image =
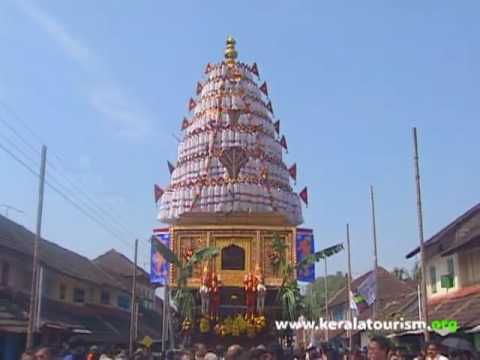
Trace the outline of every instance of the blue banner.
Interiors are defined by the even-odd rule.
[[[150,281],[152,284],[156,284],[160,286],[165,286],[168,280],[169,266],[168,262],[164,258],[158,250],[157,245],[157,241],[160,242],[161,241],[165,246],[170,247],[170,234],[167,232],[156,232],[152,238],[151,247],[151,258]]]
[[[314,241],[313,230],[309,229],[297,229],[296,246],[296,255],[297,263],[307,256],[315,252],[314,247]],[[298,269],[297,274],[297,280],[304,282],[313,282],[315,279],[315,264],[312,265],[303,269]]]

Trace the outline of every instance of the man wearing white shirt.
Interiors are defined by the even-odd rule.
[[[426,348],[426,360],[448,360],[448,358],[442,355],[439,350],[439,346],[437,343],[433,342],[428,342]]]

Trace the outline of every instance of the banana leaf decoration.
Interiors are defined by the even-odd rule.
[[[313,264],[323,259],[325,259],[345,249],[341,243],[321,250],[307,256],[295,265],[289,264],[286,254],[287,246],[285,240],[275,233],[273,237],[272,247],[274,251],[278,251],[281,256],[280,266],[283,279],[277,295],[277,301],[280,300],[282,304],[282,314],[284,319],[287,319],[292,321],[297,319],[300,312],[304,305],[302,296],[297,281],[294,276],[295,272],[299,270],[303,270]]]
[[[219,250],[214,247],[203,247],[193,253],[189,260],[184,264],[177,255],[168,247],[162,243],[157,241],[156,243],[158,252],[163,256],[165,260],[177,268],[177,287],[173,298],[178,310],[184,319],[193,319],[193,310],[195,305],[195,301],[193,291],[187,287],[187,283],[188,279],[192,274],[194,266],[202,262],[208,261],[219,254]]]
[[[311,265],[321,260],[321,259],[325,259],[343,250],[344,250],[343,243],[337,244],[306,256],[296,265],[296,270],[304,270]]]

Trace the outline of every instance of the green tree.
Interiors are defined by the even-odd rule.
[[[306,303],[304,298],[301,294],[295,275],[298,270],[304,270],[313,264],[321,260],[331,256],[343,250],[343,244],[338,244],[333,246],[308,255],[295,265],[290,264],[286,254],[287,246],[284,239],[281,238],[278,233],[273,233],[272,249],[279,255],[279,260],[276,266],[282,277],[282,283],[278,292],[282,305],[283,319],[296,320],[300,314],[306,307]]]
[[[305,297],[305,301],[307,305],[307,313],[313,320],[325,315],[325,276],[320,276],[313,283],[308,285]],[[345,274],[339,271],[334,274],[327,276],[327,293],[328,299],[331,299],[339,290],[345,286]]]

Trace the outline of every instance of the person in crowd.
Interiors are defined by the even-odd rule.
[[[228,349],[225,356],[225,360],[243,360],[246,358],[246,354],[244,349],[242,346],[238,345],[234,344],[236,345],[231,345]]]
[[[77,347],[69,347],[65,352],[62,358],[62,360],[82,360],[85,358],[81,356],[81,349]]]
[[[90,347],[87,357],[87,360],[99,360],[100,354],[98,347],[99,346],[94,345]]]
[[[217,356],[218,360],[224,360],[225,358],[225,347],[221,344],[217,344],[215,348],[215,352]]]
[[[258,347],[252,347],[249,352],[248,357],[249,360],[262,360],[262,356],[265,354],[266,350],[264,350]]]
[[[321,359],[321,355],[319,350],[316,346],[312,345],[311,345],[307,348],[306,353],[306,360],[314,360]]]
[[[53,360],[53,357],[51,349],[48,347],[40,347],[35,353],[34,359],[37,360]]]
[[[216,354],[212,352],[207,352],[204,357],[204,360],[218,360],[218,358]]]
[[[425,347],[426,359],[427,360],[448,360],[448,358],[444,356],[440,353],[440,347],[438,343],[431,341],[433,342],[428,342]]]
[[[185,350],[181,352],[179,358],[181,360],[192,360],[192,355],[190,351]]]
[[[425,350],[423,349],[412,359],[415,360],[425,360]]]
[[[368,360],[388,360],[388,355],[390,348],[390,344],[387,338],[383,336],[375,336],[370,339],[368,346],[368,354],[367,356]]]
[[[197,343],[195,346],[195,360],[204,360],[204,358],[207,352],[207,348],[206,348],[205,344],[201,343]]]
[[[136,349],[133,355],[133,359],[136,360],[142,360],[146,359],[144,357],[144,353],[142,348],[137,348],[139,349]]]
[[[22,352],[21,359],[22,360],[34,360],[34,354],[30,351],[28,350],[23,353]]]
[[[101,353],[99,360],[114,360],[114,354],[113,349],[109,348],[105,348]]]
[[[268,347],[267,352],[271,354],[275,360],[283,360],[284,358],[283,349],[279,343],[277,342],[272,342]]]
[[[128,356],[125,350],[119,350],[114,359],[117,360],[127,360],[128,358]]]

